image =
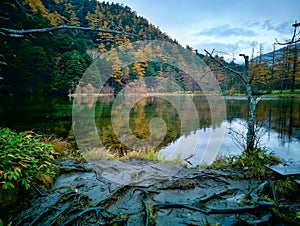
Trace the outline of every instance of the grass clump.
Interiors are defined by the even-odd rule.
[[[79,160],[83,158],[83,157],[80,151],[75,149],[74,147],[69,140],[61,138],[58,138],[54,136],[42,136],[40,139],[41,142],[51,145],[53,149],[56,154],[56,157],[60,159],[70,158],[74,158]]]
[[[265,165],[273,165],[277,164],[282,161],[272,153],[268,152],[265,148],[257,148],[253,150],[244,151],[241,155],[228,157],[222,156],[218,157],[208,168],[215,169],[235,168],[242,171],[243,171],[246,178],[263,178],[273,173]]]
[[[115,158],[107,149],[103,147],[98,147],[100,148],[93,148],[86,150],[88,151],[82,152],[82,155],[86,161],[92,161],[101,159],[104,160],[111,160]]]
[[[244,151],[241,155],[236,157],[231,160],[231,165],[238,169],[243,170],[246,178],[262,178],[267,176],[271,174],[272,172],[265,166],[268,165],[273,165],[277,164],[281,162],[281,160],[272,153],[268,152],[266,149],[262,148],[255,148],[254,150],[250,150]]]
[[[284,199],[288,198],[289,199],[293,199],[297,198],[300,199],[299,190],[299,189],[296,183],[291,177],[287,177],[287,178],[276,180],[274,183],[274,195],[276,198],[277,199]]]
[[[134,150],[127,153],[123,156],[119,158],[121,159],[140,159],[152,161],[157,161],[161,160],[161,157],[158,152],[152,149],[153,150],[140,150],[138,151]]]
[[[231,167],[232,162],[232,158],[224,156],[218,156],[216,159],[211,165],[205,167],[208,167],[210,169],[215,169],[217,170]]]

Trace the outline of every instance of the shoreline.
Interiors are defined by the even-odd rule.
[[[121,94],[119,95],[128,96],[143,96],[147,97],[156,96],[212,96],[221,97],[219,96],[228,97],[246,97],[248,96],[244,94],[224,95],[216,93],[152,93],[148,92],[150,93],[139,93],[125,94]],[[83,93],[79,94],[71,93],[73,94],[68,94],[68,97],[114,97],[114,94],[91,93]],[[294,94],[264,94],[258,95],[254,94],[253,96],[258,97],[264,97],[262,96],[271,97],[300,97],[300,93],[296,93]]]

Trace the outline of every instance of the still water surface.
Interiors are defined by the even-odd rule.
[[[193,104],[198,113],[196,120],[182,97],[177,96],[167,100],[159,97],[146,97],[131,106],[129,124],[133,136],[137,137],[141,140],[146,139],[151,135],[150,125],[153,118],[161,118],[164,122],[165,132],[163,140],[158,140],[157,150],[165,157],[180,155],[184,157],[192,154],[191,163],[196,164],[204,160],[204,156],[207,149],[217,149],[217,155],[239,154],[241,150],[241,136],[245,134],[245,124],[247,117],[247,99],[243,97],[225,97],[225,111],[218,105],[219,97],[214,100],[207,101],[206,97],[193,97]],[[71,134],[72,120],[72,111],[73,99],[65,98],[17,98],[11,97],[0,100],[0,127],[8,127],[15,130],[33,130],[38,133],[55,134],[59,136],[67,136]],[[280,157],[287,160],[292,159],[300,162],[300,97],[264,97],[258,104],[256,115],[260,129],[260,146],[266,147]],[[92,98],[84,98],[76,101],[84,115],[87,109],[95,109],[95,120],[98,132],[103,143],[107,147],[119,145],[121,139],[114,135],[114,131],[111,121],[112,110],[114,107],[113,123],[121,128],[126,124],[122,115],[122,107],[118,108],[113,105],[114,101],[113,97],[99,97],[96,101]],[[184,126],[181,114],[177,112],[177,108],[173,106],[179,103],[185,113]],[[135,145],[139,147],[143,146],[136,141]],[[212,120],[212,111],[215,116]],[[179,149],[177,153],[173,151]],[[130,134],[127,139],[130,140]]]

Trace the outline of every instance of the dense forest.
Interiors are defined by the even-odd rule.
[[[0,16],[1,30],[0,34],[1,42],[0,94],[11,94],[34,95],[46,94],[65,95],[73,92],[83,74],[94,59],[115,47],[139,40],[162,40],[178,44],[176,40],[172,39],[127,6],[113,3],[98,2],[94,0],[5,0],[1,2]],[[270,58],[265,58],[261,47],[258,58],[251,57],[250,71],[254,86],[254,90],[258,92],[267,92],[273,90],[294,90],[300,87],[300,68],[299,45],[289,45],[278,51],[274,51]],[[127,82],[146,76],[167,76],[175,80],[186,91],[193,92],[201,90],[193,80],[186,74],[171,66],[155,62],[139,62],[129,65],[127,72],[120,69],[117,58],[115,61],[111,80],[106,87],[106,92],[116,92]],[[196,53],[195,56],[201,57],[210,67],[216,76],[225,95],[244,92],[244,87],[237,77],[219,66],[207,56]],[[20,30],[55,27],[55,26],[66,25],[95,28],[95,31],[87,31],[72,29],[61,29],[53,32],[28,34],[23,36],[5,34],[3,28],[8,28]],[[243,71],[243,65],[239,65],[233,62],[227,63],[220,57],[216,56],[217,59],[236,71]],[[96,32],[97,28],[105,30],[113,30],[120,31],[120,34]],[[193,51],[188,45],[186,49]],[[146,85],[138,87],[142,89]]]
[[[132,42],[138,39],[134,36],[109,34],[110,33],[85,32],[78,30],[70,30],[66,29],[51,33],[39,34],[31,34],[24,37],[11,37],[6,35],[1,32],[1,55],[5,64],[1,64],[1,93],[8,93],[38,94],[42,93],[47,94],[63,94],[72,91],[86,69],[98,54],[109,50],[112,48],[127,42]],[[94,0],[89,1],[71,0],[48,0],[44,1],[38,0],[29,0],[19,1],[7,1],[1,2],[1,27],[17,29],[24,29],[40,28],[64,25],[69,25],[87,27],[100,27],[103,29],[123,30],[135,34],[144,39],[156,39],[172,41],[167,35],[162,33],[159,29],[152,25],[145,19],[139,16],[128,7],[124,7],[118,4],[100,3]]]

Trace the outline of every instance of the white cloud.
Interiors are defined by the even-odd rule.
[[[247,37],[256,35],[255,31],[251,30],[252,29],[247,29],[243,27],[233,27],[227,24],[223,25],[222,25],[203,30],[196,34],[196,36],[206,36],[211,37],[209,36],[216,37],[229,37],[233,36],[235,37],[239,36],[243,36]]]

